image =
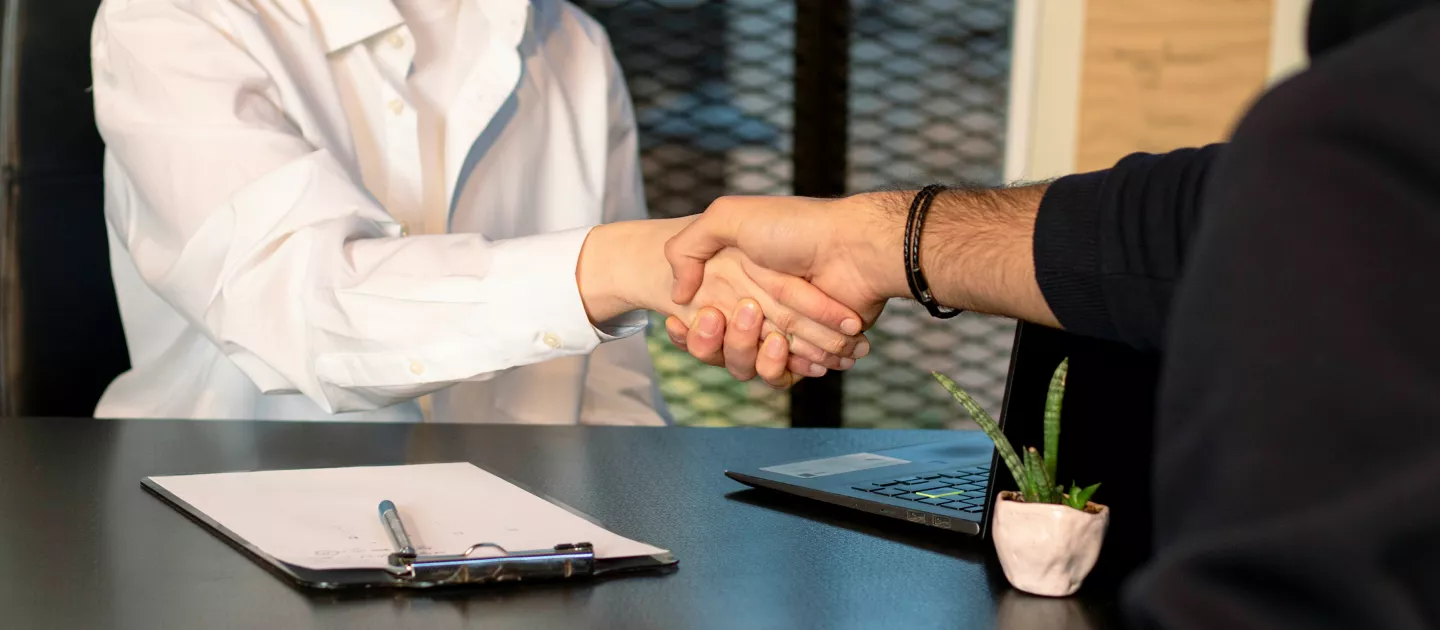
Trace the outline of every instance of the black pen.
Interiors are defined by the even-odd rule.
[[[379,505],[379,511],[381,520],[386,529],[395,551],[392,557],[414,558],[417,554],[409,538],[396,507],[390,500],[383,500]]]

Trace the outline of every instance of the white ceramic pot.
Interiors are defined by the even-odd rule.
[[[992,524],[992,535],[1003,570],[1009,582],[1016,588],[1036,595],[1053,596],[1069,596],[1078,589],[1097,561],[1108,522],[1109,512],[1108,507],[1090,502],[1087,512],[1056,504],[1032,504],[1019,501],[1017,492],[1001,492],[995,506]]]

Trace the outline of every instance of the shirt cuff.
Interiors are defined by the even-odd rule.
[[[602,342],[608,342],[631,336],[643,331],[648,327],[649,319],[648,313],[642,310],[638,310],[623,314],[605,321],[594,327],[594,331]]]
[[[589,353],[602,341],[602,334],[590,321],[580,296],[575,274],[579,254],[591,228],[587,227],[494,242],[491,262],[494,272],[489,289],[489,299],[513,330],[528,331],[532,348],[539,356],[531,357],[541,360],[557,357]]]
[[[1038,209],[1033,239],[1035,274],[1043,296],[1059,322],[1067,331],[1109,339],[1115,338],[1116,332],[1108,310],[1102,288],[1099,252],[1099,232],[1102,188],[1109,170],[1061,177],[1049,185]]]

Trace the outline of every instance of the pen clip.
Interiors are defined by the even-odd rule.
[[[417,553],[409,537],[399,513],[394,503],[388,500],[383,500],[379,505],[380,518],[395,551],[391,554],[392,564],[396,557],[405,558],[415,558]]]

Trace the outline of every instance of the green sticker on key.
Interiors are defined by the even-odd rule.
[[[958,490],[941,494],[930,494],[926,492],[916,492],[916,494],[930,498],[937,498],[961,494],[965,492],[962,490]]]

